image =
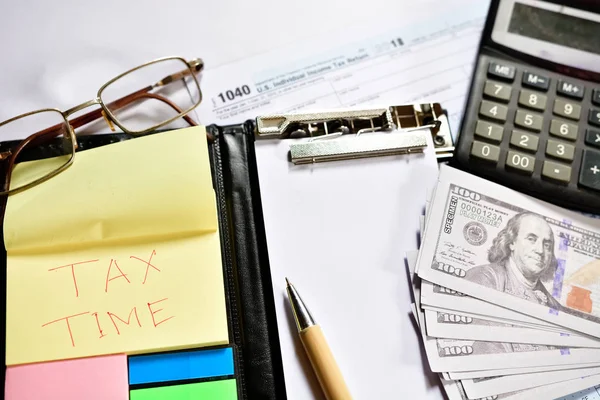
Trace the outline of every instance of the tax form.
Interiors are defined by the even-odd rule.
[[[434,2],[419,10],[394,10],[391,4],[388,15],[382,15],[382,20],[366,21],[359,25],[348,26],[323,38],[311,39],[213,69],[208,66],[202,81],[204,100],[197,112],[202,123],[238,123],[262,114],[371,106],[383,106],[424,101],[440,102],[449,114],[452,131],[456,133],[460,119],[488,3],[480,1]]]

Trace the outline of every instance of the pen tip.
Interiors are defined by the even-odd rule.
[[[290,286],[291,285],[287,277],[285,277],[286,282],[287,286]]]

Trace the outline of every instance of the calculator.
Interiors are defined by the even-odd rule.
[[[462,169],[549,202],[565,207],[591,213],[600,214],[600,0],[573,0],[560,2],[532,0],[492,0],[478,52],[466,105],[452,163]]]

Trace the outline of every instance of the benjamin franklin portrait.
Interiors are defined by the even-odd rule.
[[[512,217],[504,228],[497,235],[488,251],[488,258],[489,264],[476,267],[469,270],[466,274],[466,279],[487,287],[556,309],[560,309],[559,303],[555,300],[541,282],[552,279],[556,270],[557,262],[554,252],[554,234],[549,224],[539,215],[528,212],[523,212]]]

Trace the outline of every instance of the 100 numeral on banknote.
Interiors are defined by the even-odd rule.
[[[517,206],[521,195],[479,178],[472,177],[473,185],[456,185],[464,180],[450,180],[441,191],[439,184],[433,207],[438,210],[436,221],[432,218],[424,242],[429,254],[420,260],[419,275],[430,281],[502,306],[503,306],[600,337],[600,233],[593,223],[581,222],[585,217],[566,212],[567,218],[555,208],[540,202],[539,209],[531,210]],[[585,328],[565,322],[561,314],[567,314],[585,323]],[[445,176],[465,174],[449,169]],[[500,199],[494,197],[503,195],[503,190],[511,194]],[[531,198],[526,203],[531,206]]]

